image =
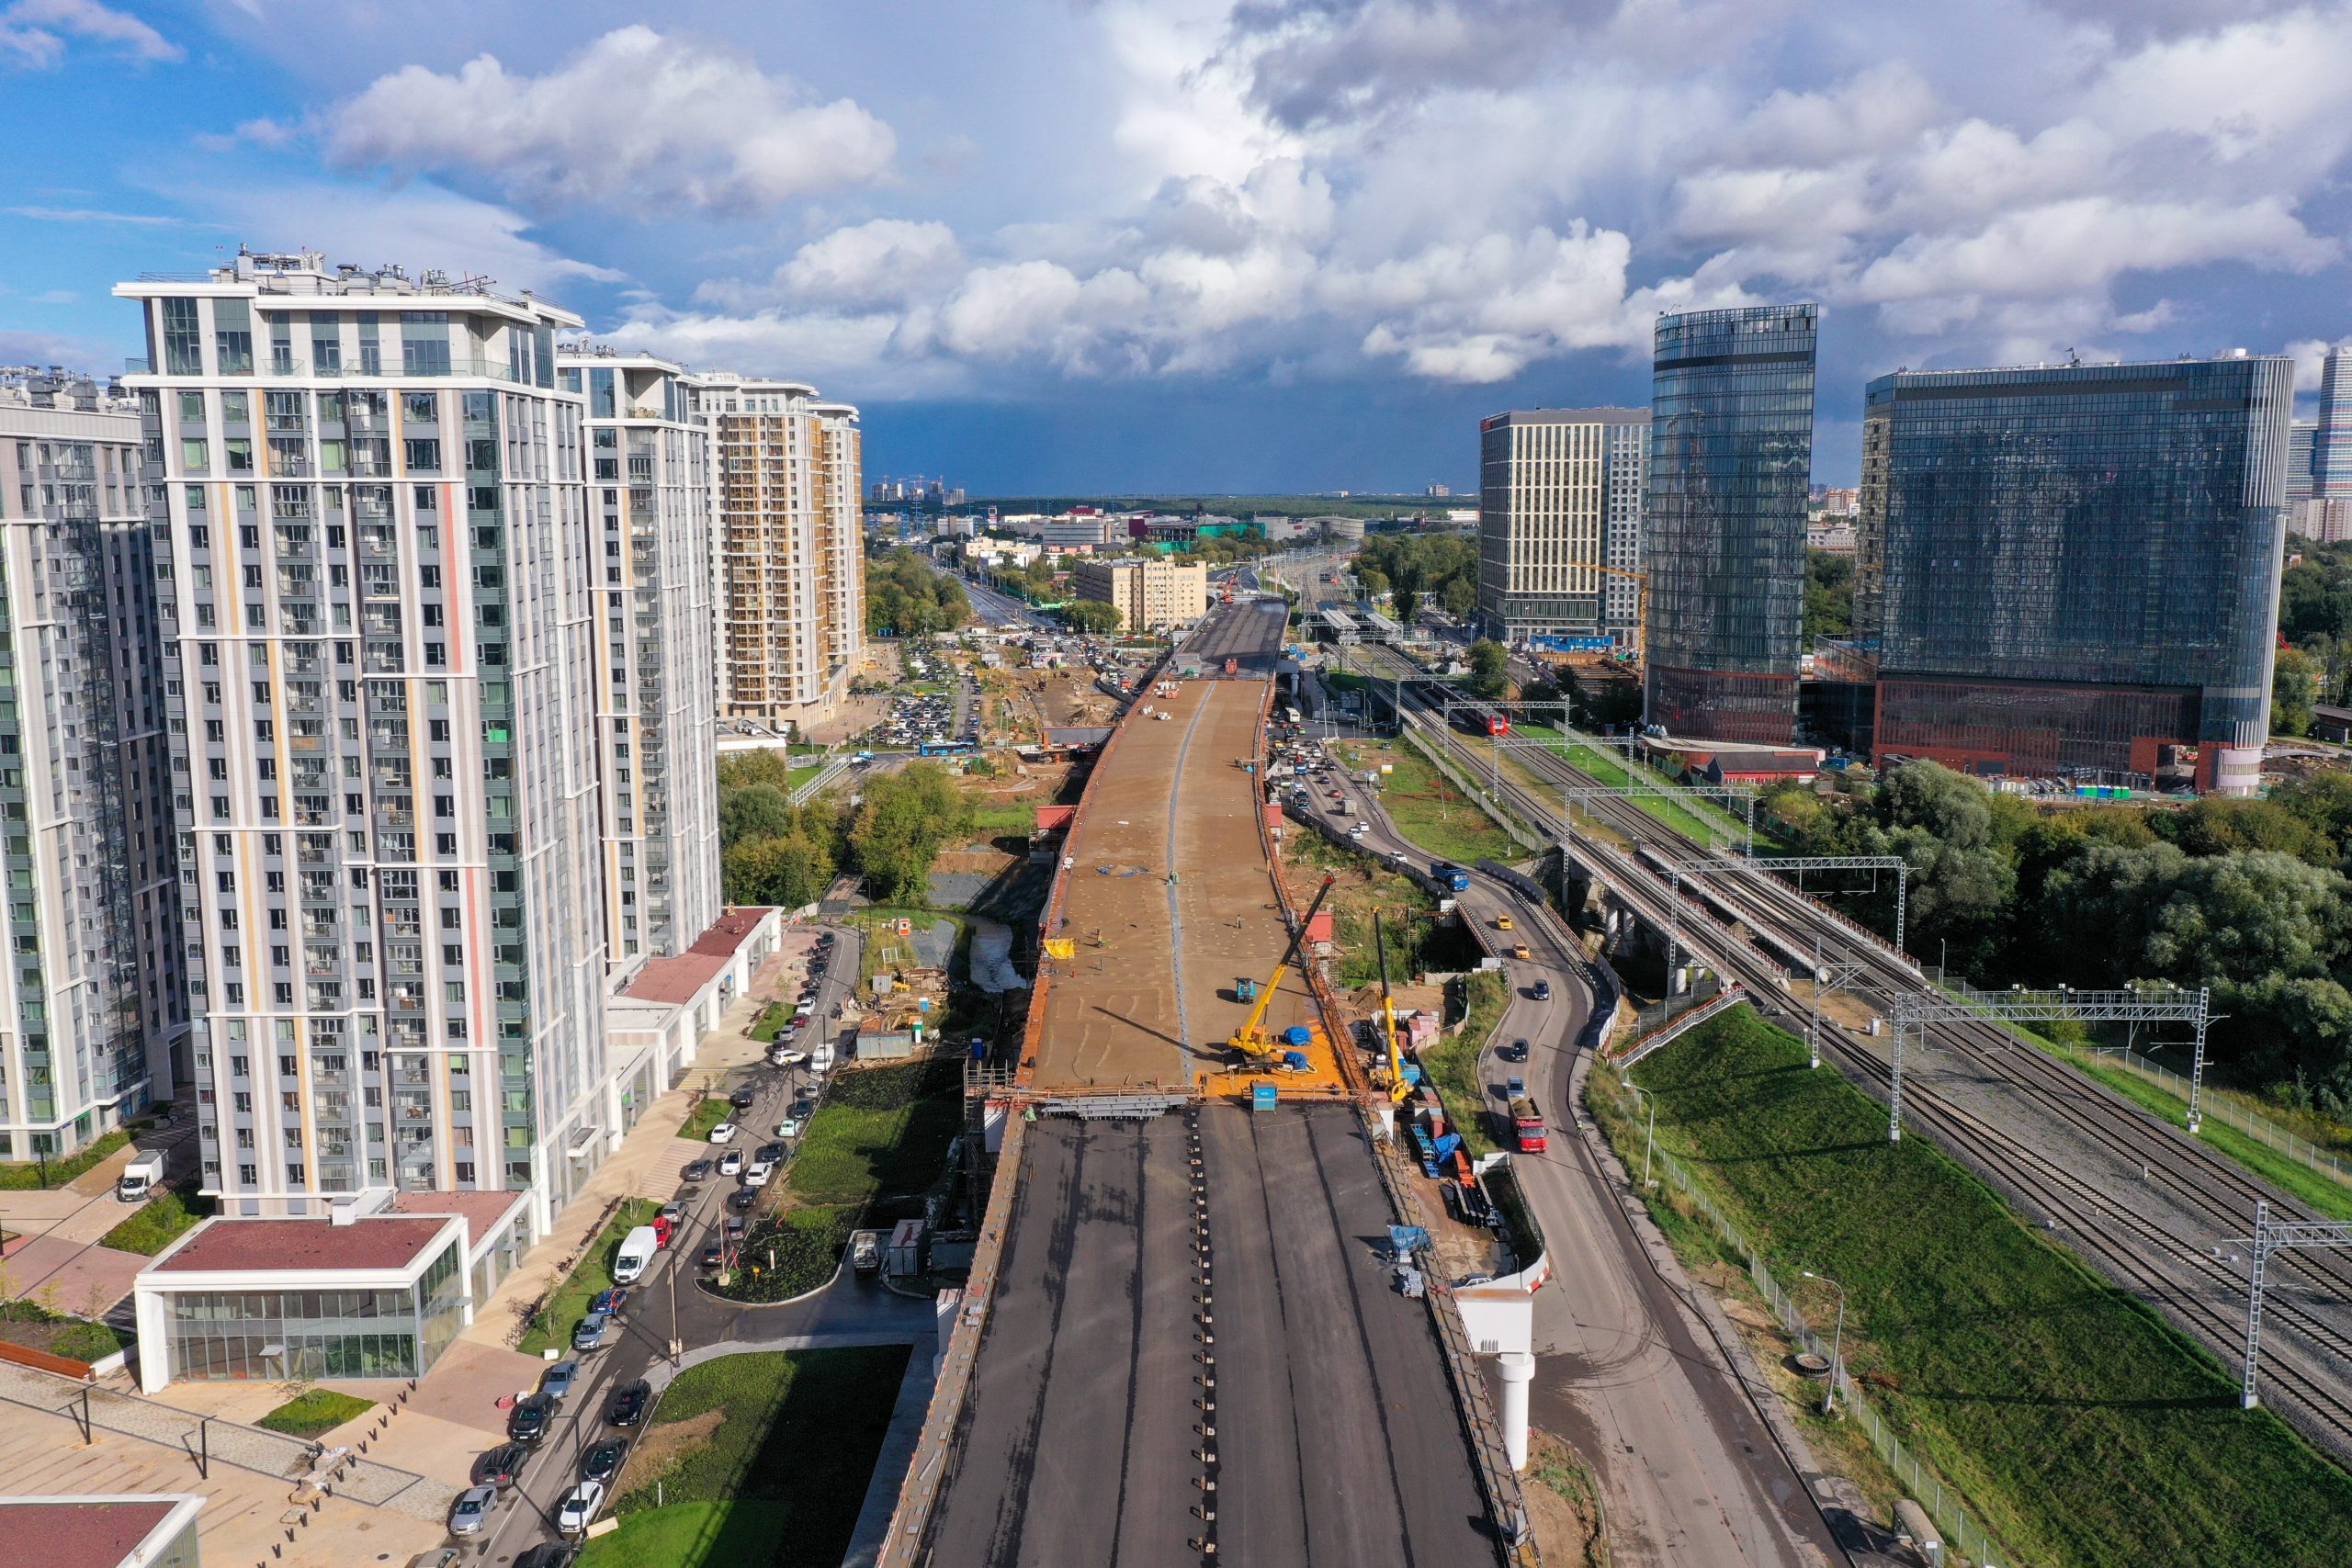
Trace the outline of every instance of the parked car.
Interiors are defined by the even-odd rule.
[[[657,1220],[673,1228],[682,1224],[684,1218],[684,1206],[680,1201],[673,1200],[662,1207],[657,1213]]]
[[[577,1535],[584,1532],[601,1507],[605,1495],[604,1483],[584,1479],[568,1494],[558,1506],[555,1527],[562,1533]]]
[[[478,1458],[471,1476],[475,1484],[501,1488],[513,1484],[532,1450],[522,1443],[509,1442],[487,1451]]]
[[[608,1486],[619,1472],[629,1448],[629,1439],[618,1437],[608,1438],[591,1447],[585,1453],[582,1462],[582,1477]]]
[[[785,1049],[770,1053],[771,1065],[787,1068],[798,1066],[807,1061],[808,1055],[805,1051],[795,1049]]]
[[[513,1442],[534,1447],[542,1441],[548,1434],[554,1405],[553,1400],[540,1394],[533,1394],[517,1401],[509,1413],[508,1436]]]
[[[719,1161],[718,1168],[721,1177],[733,1177],[739,1175],[745,1162],[744,1155],[739,1150],[729,1150]]]
[[[513,1568],[571,1568],[579,1554],[579,1548],[570,1541],[542,1542],[528,1549],[514,1560]]]
[[[738,1214],[747,1213],[757,1203],[758,1192],[756,1189],[749,1186],[740,1188],[729,1194],[726,1200],[726,1208]]]
[[[742,1179],[745,1189],[758,1189],[765,1186],[773,1177],[775,1168],[773,1162],[765,1160],[754,1160],[744,1171]]]
[[[707,1269],[716,1269],[724,1266],[725,1260],[725,1248],[723,1244],[717,1240],[707,1244],[700,1256],[700,1266]]]
[[[735,1090],[729,1097],[729,1104],[739,1111],[747,1110],[756,1102],[756,1093],[751,1089],[747,1087]]]
[[[748,1223],[742,1216],[730,1214],[723,1220],[723,1233],[729,1246],[737,1246],[741,1244],[748,1229]]]
[[[615,1318],[620,1317],[629,1293],[626,1288],[615,1287],[598,1292],[590,1301],[589,1311],[605,1313]]]
[[[753,1163],[780,1163],[786,1156],[787,1151],[781,1143],[771,1142],[761,1145],[752,1156]]]
[[[581,1371],[580,1363],[576,1359],[567,1359],[549,1365],[543,1375],[539,1393],[551,1401],[560,1401],[567,1397],[578,1382]]]
[[[606,1415],[607,1423],[616,1427],[635,1426],[642,1419],[650,1396],[650,1385],[641,1380],[618,1388],[611,1397]]]
[[[448,1524],[450,1534],[459,1536],[469,1536],[481,1534],[496,1506],[498,1492],[493,1485],[477,1485],[467,1489],[459,1495],[452,1507]]]
[[[603,1347],[612,1325],[609,1314],[592,1311],[580,1321],[571,1337],[571,1348],[576,1352],[591,1352]]]
[[[697,1183],[707,1180],[712,1173],[713,1162],[707,1158],[699,1158],[685,1164],[681,1172],[681,1179],[690,1183]]]
[[[781,1139],[789,1139],[798,1136],[803,1123],[797,1116],[787,1115],[776,1124],[775,1131],[775,1136]]]
[[[708,1135],[708,1141],[714,1145],[726,1145],[731,1143],[741,1131],[732,1121],[723,1121],[713,1127]]]

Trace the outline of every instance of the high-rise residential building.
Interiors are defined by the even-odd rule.
[[[2312,498],[2313,491],[2313,461],[2318,426],[2315,421],[2294,420],[2290,424],[2286,482],[2286,504],[2294,509]]]
[[[1080,560],[1072,575],[1072,593],[1078,599],[1111,604],[1122,613],[1122,629],[1133,631],[1158,630],[1195,622],[1207,613],[1207,568],[1202,564],[1181,565],[1153,556],[1138,559]]]
[[[2324,358],[2312,452],[2312,498],[2321,500],[2352,500],[2352,343],[2333,346]]]
[[[596,646],[606,629],[591,564],[605,559],[586,511],[582,399],[559,388],[554,334],[580,319],[544,301],[438,275],[332,267],[321,254],[240,255],[198,280],[150,279],[118,286],[142,311],[153,367],[126,380],[148,397],[159,448],[155,525],[169,536],[172,577],[157,604],[173,748],[202,1180],[229,1214],[322,1213],[328,1195],[370,1189],[528,1188],[537,1232],[617,1141],[621,1128],[605,1060]]]
[[[1481,480],[1478,533],[1478,610],[1487,636],[1515,642],[1536,638],[1606,638],[1632,647],[1640,606],[1641,521],[1646,480],[1651,415],[1645,409],[1520,410],[1494,415],[1481,422]]]
[[[680,366],[650,356],[568,347],[559,351],[558,386],[585,398],[588,513],[596,556],[591,588],[602,629],[593,646],[603,777],[603,899],[609,963],[616,972],[633,969],[646,957],[677,956],[695,942],[719,914],[711,503],[712,435],[697,407],[698,386]]]
[[[2170,748],[2195,748],[2199,785],[2235,794],[2255,789],[2267,729],[2292,378],[2290,360],[2238,355],[2204,361],[1895,373],[1867,387],[1855,633],[1877,662],[1876,750],[1880,756],[1926,756],[1984,773],[2096,775],[2116,783],[2154,775]]]
[[[716,436],[715,506],[722,620],[719,716],[766,728],[820,721],[834,712],[864,655],[861,444],[854,409],[818,400],[813,387],[713,372],[699,378],[701,408]]]
[[[187,1026],[178,961],[177,842],[163,724],[165,695],[153,612],[155,558],[146,513],[145,461],[137,402],[55,372],[0,380],[0,857],[8,885],[9,964],[0,971],[0,1160],[64,1156],[175,1091],[175,1051]]]
[[[1649,485],[1642,536],[1650,610],[1645,642],[1645,718],[1679,736],[1781,744],[1792,739],[1798,695],[1818,307],[1792,303],[1661,316],[1656,327]]]

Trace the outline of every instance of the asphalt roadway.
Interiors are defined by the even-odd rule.
[[[1287,606],[1280,600],[1242,600],[1229,605],[1213,605],[1206,616],[1176,650],[1178,662],[1197,662],[1213,669],[1228,660],[1237,660],[1245,672],[1271,674],[1281,651],[1287,625]]]
[[[1390,1214],[1357,1113],[1350,1107],[1290,1105],[1265,1113],[1210,1103],[1196,1111],[1207,1187],[1213,1286],[1203,1293],[1193,1260],[1188,1112],[1113,1123],[1050,1118],[1031,1128],[989,1315],[957,1433],[951,1477],[931,1516],[925,1544],[931,1562],[995,1568],[1099,1563],[1122,1568],[1196,1568],[1211,1532],[1222,1559],[1268,1568],[1322,1563],[1378,1568],[1492,1562],[1496,1551],[1426,1306],[1395,1293],[1381,1257]],[[1196,1514],[1209,1473],[1217,1478],[1213,1527]],[[1213,1324],[1195,1321],[1205,1292]]]
[[[537,1541],[553,1539],[556,1509],[578,1478],[584,1450],[610,1435],[640,1441],[645,1427],[614,1428],[604,1422],[612,1393],[665,1361],[673,1336],[687,1348],[736,1340],[763,1340],[834,1332],[900,1331],[925,1355],[934,1329],[932,1304],[899,1296],[845,1269],[823,1294],[783,1307],[742,1306],[708,1295],[696,1286],[698,1255],[721,1223],[724,1195],[738,1183],[715,1176],[685,1191],[686,1219],[641,1283],[632,1290],[619,1336],[581,1359],[583,1375],[516,1483],[503,1493],[486,1535],[466,1541],[467,1560],[503,1564]],[[744,1130],[733,1146],[748,1149],[765,1140],[794,1098],[809,1085],[805,1074],[755,1064],[732,1070],[718,1092],[749,1087],[759,1099],[737,1118]],[[819,987],[817,1016],[824,1020],[849,993],[858,966],[855,928],[831,928],[836,934],[835,954]],[[675,1139],[677,1167],[722,1150]]]
[[[1456,902],[1493,949],[1525,941],[1531,960],[1504,960],[1513,996],[1495,1038],[1528,1041],[1532,1058],[1525,1066],[1481,1060],[1489,1115],[1500,1115],[1508,1076],[1525,1077],[1553,1133],[1546,1153],[1514,1156],[1514,1168],[1544,1233],[1554,1278],[1534,1300],[1538,1371],[1531,1399],[1534,1424],[1569,1438],[1601,1476],[1613,1562],[1621,1568],[1793,1568],[1848,1562],[1802,1477],[1697,1314],[1642,1245],[1624,1210],[1625,1197],[1589,1145],[1600,1134],[1579,1111],[1582,1063],[1574,1043],[1593,1003],[1554,925],[1532,914],[1506,886],[1476,874]],[[1400,849],[1425,869],[1430,856],[1396,833],[1375,798],[1351,785],[1351,799],[1373,826],[1362,847],[1378,856]],[[1537,976],[1551,981],[1551,1000],[1532,999]],[[1514,917],[1514,933],[1494,929],[1500,914]]]

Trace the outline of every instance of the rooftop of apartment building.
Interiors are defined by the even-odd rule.
[[[743,907],[728,909],[681,954],[650,959],[641,965],[622,993],[631,999],[677,1005],[694,1000],[712,976],[724,966],[772,910],[765,907]]]
[[[193,1495],[162,1494],[154,1495],[95,1495],[0,1497],[0,1538],[9,1541],[11,1560],[45,1568],[116,1568],[179,1559],[164,1555],[173,1540],[192,1525],[205,1499]]]
[[[580,318],[526,288],[511,295],[497,290],[492,278],[479,275],[452,276],[440,269],[420,269],[413,275],[403,265],[385,265],[372,269],[347,263],[333,264],[323,252],[307,250],[287,253],[255,252],[242,244],[235,258],[219,266],[195,273],[141,273],[131,283],[117,287],[117,293],[137,296],[175,291],[190,286],[217,288],[225,293],[258,292],[263,294],[387,299],[466,299],[532,314],[551,314],[581,325]]]
[[[53,365],[46,367],[0,366],[0,407],[30,407],[83,412],[137,413],[137,400],[121,391],[119,384],[94,375]]]

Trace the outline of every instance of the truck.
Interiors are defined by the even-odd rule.
[[[1517,1149],[1521,1152],[1543,1152],[1547,1146],[1546,1130],[1540,1110],[1531,1097],[1521,1096],[1510,1101],[1509,1110],[1514,1131]]]
[[[118,1182],[117,1196],[122,1202],[143,1202],[162,1181],[164,1171],[164,1155],[159,1151],[147,1151],[136,1154],[121,1173]]]
[[[1470,884],[1468,873],[1454,863],[1444,861],[1436,861],[1431,863],[1431,876],[1443,886],[1454,892],[1464,892],[1468,890]]]

